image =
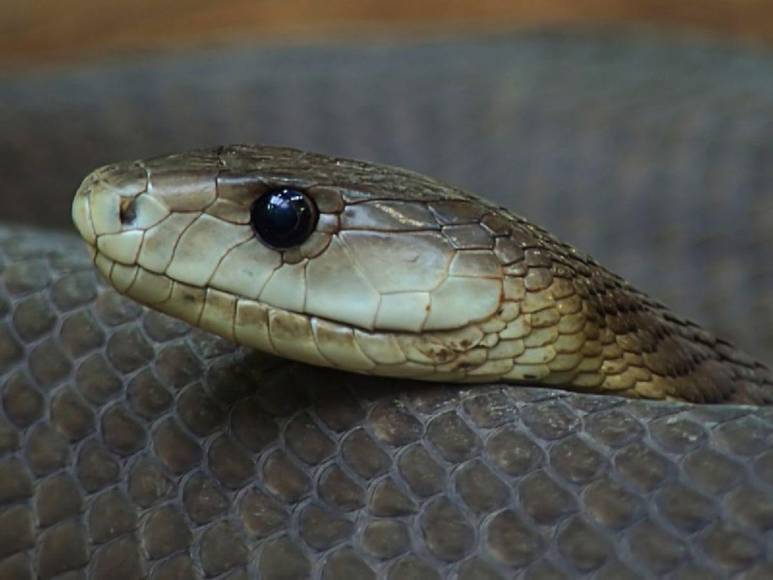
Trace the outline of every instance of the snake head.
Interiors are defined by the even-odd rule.
[[[382,374],[435,375],[441,367],[440,378],[481,369],[492,346],[491,329],[503,330],[520,313],[516,300],[525,296],[525,281],[507,276],[508,265],[525,258],[523,244],[510,236],[515,219],[473,196],[423,176],[401,169],[318,155],[285,148],[235,146],[104,166],[85,178],[73,202],[73,220],[90,249],[96,266],[117,290],[142,303],[243,344],[317,364]],[[306,230],[276,244],[267,210],[281,206],[284,194],[307,208]],[[284,213],[278,217],[280,225],[298,226]],[[511,356],[527,349],[520,343],[507,349]],[[510,331],[513,336],[526,331],[523,321]],[[496,373],[512,363],[496,363]]]
[[[458,189],[402,169],[273,147],[234,146],[104,166],[87,177],[75,195],[72,218],[90,249],[95,265],[117,290],[142,303],[241,344],[300,361],[364,373],[452,381],[530,381],[655,398],[667,397],[721,401],[770,383],[767,369],[737,356],[728,364],[723,344],[692,323],[678,318],[588,258],[529,222]]]

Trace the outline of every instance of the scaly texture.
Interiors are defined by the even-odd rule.
[[[94,254],[95,264],[119,291],[143,303],[239,343],[304,362],[367,374],[453,382],[533,381],[591,392],[612,392],[628,396],[706,403],[730,402],[764,404],[773,401],[773,378],[767,368],[693,323],[674,314],[580,252],[525,219],[456,188],[418,174],[396,168],[275,147],[231,146],[105,166],[85,178],[72,205],[75,223]],[[302,189],[320,210],[316,229],[302,245],[281,250],[265,246],[250,227],[250,208],[264,192],[287,186]]]
[[[259,356],[132,303],[99,282],[79,239],[36,230],[0,229],[0,579],[69,577],[120,578],[414,578],[505,579],[523,572],[527,578],[723,577],[768,578],[773,574],[773,452],[769,449],[773,428],[771,409],[727,405],[712,407],[642,401],[500,385],[465,387],[421,384],[340,373]]]

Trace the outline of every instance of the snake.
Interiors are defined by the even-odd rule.
[[[73,201],[73,218],[101,273],[121,292],[142,303],[245,346],[306,363],[374,375],[452,382],[531,381],[583,391],[702,403],[732,402],[768,405],[773,399],[773,377],[768,368],[643,294],[586,255],[523,218],[461,190],[406,170],[290,149],[262,146],[231,146],[103,167],[86,177]]]
[[[676,331],[681,369],[651,390],[607,389],[557,380],[559,391],[541,379],[492,378],[475,384],[351,373],[267,356],[138,304],[94,272],[94,262],[79,237],[41,229],[0,225],[0,578],[572,578],[771,578],[773,456],[769,450],[773,423],[768,407],[735,404],[757,398],[763,370],[725,344],[670,318],[627,287],[649,328]],[[766,132],[758,117],[768,100],[767,59],[722,48],[537,35],[525,39],[465,44],[463,60],[457,44],[364,54],[316,50],[304,58],[302,75],[285,55],[232,52],[196,61],[195,75],[180,61],[4,81],[3,184],[13,201],[2,215],[62,224],[66,201],[53,195],[88,167],[143,150],[174,150],[191,141],[299,136],[298,142],[333,151],[355,141],[372,155],[467,179],[487,195],[528,186],[522,204],[539,192],[553,208],[553,191],[585,193],[609,183],[622,193],[672,191],[683,185],[707,194],[700,202],[731,213],[762,196],[724,205],[718,192],[739,194],[765,182]],[[612,241],[601,222],[645,225],[632,214],[573,203],[569,209],[600,232],[597,242]],[[693,344],[717,370],[707,388],[687,383]],[[460,130],[422,140],[420,131],[389,134],[382,111],[392,123],[440,127],[451,121]],[[745,293],[750,287],[726,285],[718,309],[740,319]],[[310,187],[288,166],[281,184],[308,195]],[[600,313],[611,301],[594,292],[587,299],[588,312]],[[369,168],[375,179],[408,179],[405,173]],[[420,359],[408,375],[428,379],[427,359]],[[27,196],[50,203],[50,211],[32,211]],[[669,268],[688,256],[673,243]],[[696,397],[726,404],[690,404],[674,400]],[[691,216],[691,204],[674,209],[681,218]],[[132,217],[130,202],[118,208],[119,216]],[[626,168],[602,169],[599,157]],[[472,74],[474,90],[457,90]],[[522,223],[532,238],[547,235]],[[340,126],[318,122],[328,113]],[[637,172],[642,158],[654,171]],[[646,218],[661,216],[644,203]],[[374,332],[350,319],[348,327]],[[385,107],[367,106],[380,95]],[[412,65],[384,66],[387,59]],[[604,278],[598,265],[584,265]]]
[[[586,255],[510,211],[440,181],[397,168],[277,147],[239,145],[107,165],[88,175],[75,195],[71,212],[81,238],[13,227],[0,227],[0,578],[193,578],[508,578],[767,577],[771,571],[767,538],[773,525],[773,455],[768,450],[773,421],[769,412],[771,377],[768,368],[642,293]]]

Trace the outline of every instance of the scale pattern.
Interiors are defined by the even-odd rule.
[[[773,411],[731,405],[704,407],[498,385],[465,387],[398,382],[309,367],[245,351],[124,299],[98,282],[79,239],[39,231],[1,228],[0,239],[0,577],[191,578],[507,578],[522,572],[526,578],[648,578],[770,578],[773,574]]]

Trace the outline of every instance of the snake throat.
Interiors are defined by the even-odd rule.
[[[281,148],[236,146],[105,166],[89,175],[74,196],[73,221],[91,250],[95,266],[118,291],[146,305],[238,343],[295,360],[367,374],[454,382],[529,381],[577,390],[699,402],[770,402],[773,382],[767,369],[691,322],[680,318],[583,254],[519,216],[455,188],[405,170]],[[281,186],[297,188],[311,198],[320,212],[314,232],[299,246],[282,249],[268,247],[257,238],[250,224],[250,207],[262,193]]]

